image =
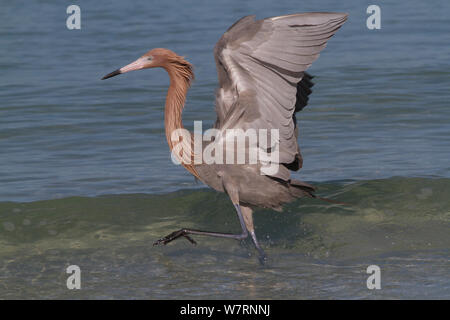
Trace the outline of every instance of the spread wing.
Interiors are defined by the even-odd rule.
[[[311,85],[311,78],[305,71],[318,57],[321,50],[325,48],[327,42],[347,19],[347,14],[337,13],[302,13],[257,20],[252,15],[242,18],[229,28],[217,43],[214,50],[219,81],[219,87],[216,92],[216,109],[217,115],[216,128],[221,129],[275,129],[279,129],[279,163],[285,165],[276,177],[288,180],[290,175],[288,168],[292,170],[299,170],[302,161],[297,141],[297,131],[294,111],[299,111],[306,105]]]

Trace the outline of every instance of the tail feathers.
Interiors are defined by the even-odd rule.
[[[313,192],[317,189],[315,187],[303,181],[298,180],[294,179],[290,179],[290,184],[293,186],[307,189],[311,191],[312,192]]]
[[[346,205],[351,205],[351,204],[335,200],[322,197],[316,195],[313,193],[317,190],[316,189],[315,187],[305,182],[299,180],[291,179],[290,182],[290,189],[293,194],[297,197],[306,196],[324,201],[335,204]]]
[[[316,191],[315,187],[305,182],[299,180],[291,179],[289,182],[291,192],[295,195],[293,196],[299,197],[304,196],[315,197],[314,192]]]
[[[352,204],[348,203],[335,200],[322,197],[314,195],[313,194],[313,198],[314,198],[331,203],[336,204],[345,205],[350,206]]]

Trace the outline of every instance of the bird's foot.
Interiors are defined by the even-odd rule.
[[[266,265],[266,264],[268,260],[267,256],[263,251],[262,255],[261,252],[258,256],[259,261],[262,266]]]
[[[194,245],[198,244],[196,242],[196,241],[191,238],[188,234],[187,230],[185,229],[180,229],[170,234],[165,237],[159,239],[153,243],[153,246],[162,245],[160,244],[165,245],[170,242],[180,237],[184,237],[190,242]]]

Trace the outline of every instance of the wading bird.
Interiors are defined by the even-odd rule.
[[[307,104],[312,85],[311,76],[305,71],[318,57],[321,50],[325,48],[327,42],[347,19],[347,14],[339,13],[301,13],[256,20],[254,16],[246,16],[236,22],[227,30],[216,44],[214,51],[219,83],[215,103],[217,117],[215,128],[219,130],[232,129],[277,129],[279,133],[278,142],[278,171],[271,174],[261,174],[261,162],[254,164],[196,164],[189,161],[181,161],[182,165],[195,177],[214,189],[228,194],[236,210],[242,229],[240,234],[219,233],[182,228],[156,241],[153,245],[166,244],[180,237],[184,237],[194,244],[191,234],[244,240],[250,234],[263,262],[266,258],[265,254],[257,240],[254,229],[253,218],[253,208],[260,207],[281,210],[282,205],[301,197],[314,197],[315,187],[290,177],[290,171],[298,171],[302,166],[302,158],[297,140],[298,132],[295,113],[303,109]],[[182,57],[167,49],[158,48],[150,51],[132,63],[114,71],[103,77],[105,79],[131,71],[157,67],[162,67],[167,71],[170,78],[170,85],[167,93],[165,107],[165,126],[166,136],[170,149],[174,149],[174,143],[171,138],[172,131],[183,128],[181,116],[188,90],[194,77],[192,65]],[[189,136],[185,136],[181,141],[191,141]]]

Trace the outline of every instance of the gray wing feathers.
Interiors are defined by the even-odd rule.
[[[303,13],[264,19],[256,21],[253,16],[244,17],[229,28],[215,46],[215,57],[219,80],[219,87],[216,93],[217,128],[222,129],[230,128],[279,129],[280,163],[288,164],[295,160],[300,151],[297,143],[296,126],[293,120],[293,114],[296,108],[297,92],[297,85],[302,79],[305,71],[318,57],[321,50],[325,48],[327,40],[334,34],[347,19],[347,15],[340,13]]]

